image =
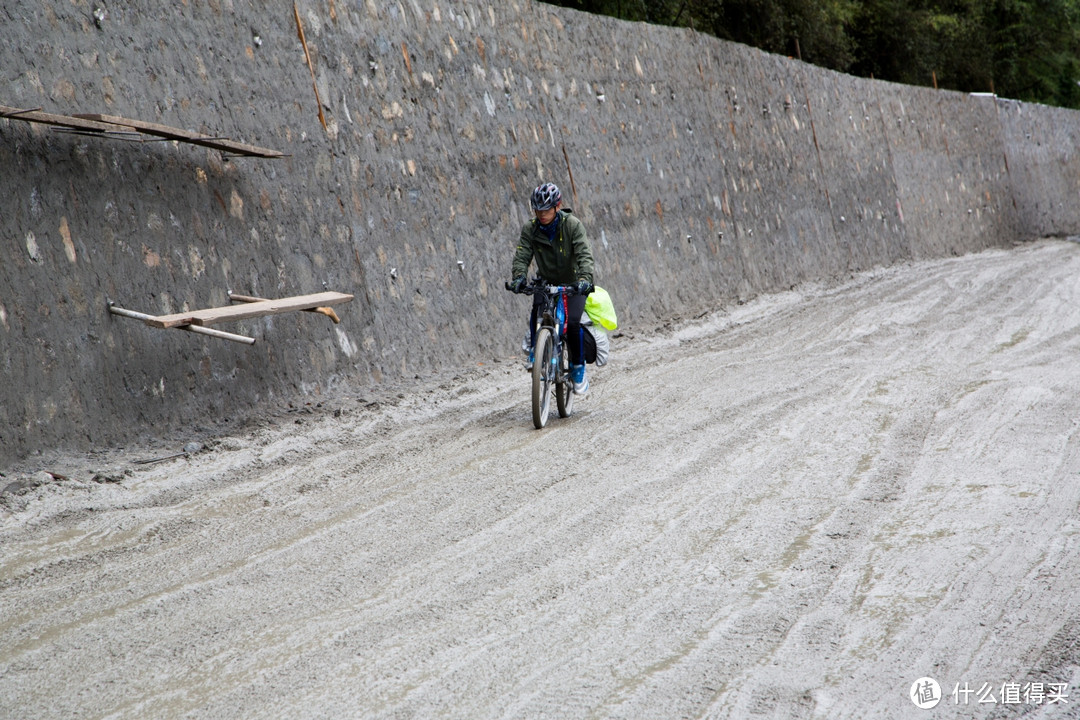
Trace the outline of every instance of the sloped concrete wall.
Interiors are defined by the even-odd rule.
[[[1012,197],[1015,225],[1024,236],[1032,237],[1074,234],[1080,223],[1080,175],[1077,171],[1080,160],[1080,122],[1075,111],[1001,100],[997,104],[1005,157],[1013,190]]]
[[[110,4],[103,19],[83,0],[22,0],[0,7],[0,103],[58,113],[104,112],[228,137],[288,152],[282,160],[225,159],[215,151],[169,142],[142,144],[62,133],[14,120],[0,122],[0,461],[50,447],[78,448],[244,416],[270,401],[311,396],[340,385],[361,388],[512,354],[523,325],[524,303],[501,289],[532,186],[555,180],[589,229],[598,263],[598,281],[613,293],[626,326],[697,312],[728,300],[903,260],[968,252],[1029,237],[1077,232],[1077,113],[856,79],[685,31],[616,21],[521,0],[297,1],[315,71],[314,88],[291,6],[232,0]],[[181,332],[156,330],[106,313],[106,301],[153,314],[227,304],[227,291],[278,297],[325,289],[355,293],[338,327],[309,312],[248,321],[227,327],[259,339],[251,348]]]

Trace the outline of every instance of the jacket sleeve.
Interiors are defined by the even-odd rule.
[[[533,248],[531,234],[531,224],[527,223],[522,229],[517,247],[515,253],[512,266],[511,279],[521,276],[526,276],[533,256]]]
[[[593,276],[594,270],[594,260],[584,224],[575,218],[576,222],[572,224],[573,230],[571,235],[574,258],[574,272],[577,279],[586,279],[590,284],[594,282]]]

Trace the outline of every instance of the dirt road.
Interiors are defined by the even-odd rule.
[[[133,466],[125,456],[94,460],[128,471],[92,483],[73,458],[69,478],[3,495],[0,523],[0,718],[430,718],[855,718],[1080,717],[1080,245],[1050,240],[1009,250],[902,266],[857,276],[841,287],[805,287],[615,342],[612,364],[593,373],[593,388],[571,419],[532,429],[525,373],[507,360],[377,406],[344,396],[311,413],[218,440],[190,458]],[[919,709],[908,693],[923,676],[937,680],[942,698],[933,710]]]

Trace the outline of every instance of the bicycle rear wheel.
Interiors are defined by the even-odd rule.
[[[570,373],[569,356],[570,351],[567,343],[563,341],[560,351],[558,380],[556,386],[556,396],[558,413],[561,418],[569,417],[573,411],[574,400],[573,381]]]
[[[549,415],[551,402],[552,388],[556,373],[556,368],[553,356],[553,341],[551,330],[545,327],[540,329],[537,333],[534,349],[534,363],[532,373],[532,412],[534,425],[538,430],[545,426]]]

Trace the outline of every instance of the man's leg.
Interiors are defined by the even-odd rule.
[[[539,312],[540,298],[534,295],[534,300],[530,315],[528,330],[525,336],[522,349],[526,355],[525,368],[531,371],[534,360],[534,351],[536,339],[536,328],[538,312]]]
[[[581,317],[584,311],[586,296],[576,295],[568,298],[568,312],[567,335],[566,340],[569,348],[572,367],[572,378],[574,382],[574,392],[580,394],[586,392],[588,388],[588,381],[585,375],[585,350]]]
[[[568,298],[568,314],[567,341],[569,346],[571,363],[577,365],[585,365],[583,334],[583,330],[581,326],[581,317],[584,312],[586,296],[576,295]]]

